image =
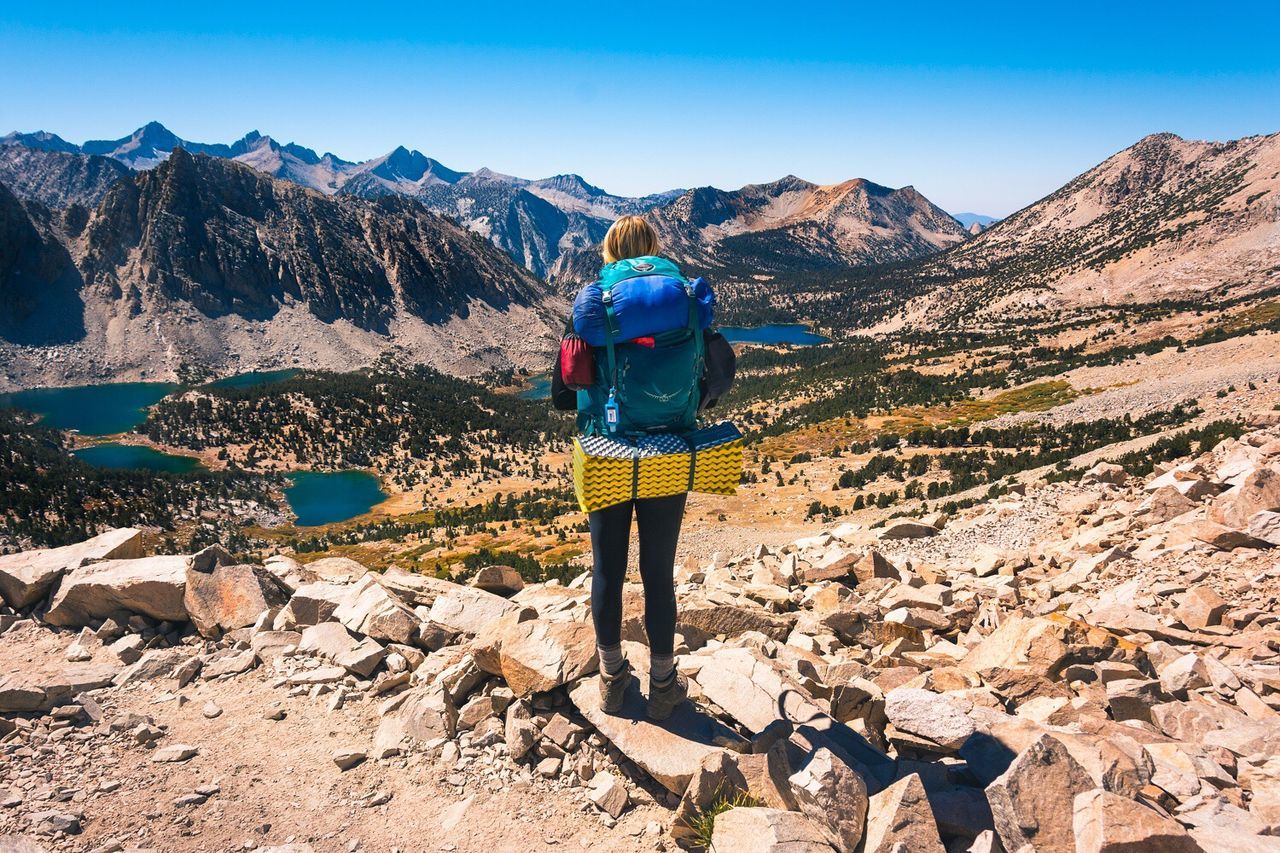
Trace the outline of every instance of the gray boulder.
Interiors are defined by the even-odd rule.
[[[68,572],[92,561],[108,559],[129,559],[143,557],[141,531],[133,528],[121,528],[108,531],[82,542],[57,548],[33,550],[0,556],[0,600],[15,608],[27,608],[46,598],[58,580]]]
[[[375,575],[367,574],[351,586],[346,596],[334,610],[333,617],[354,632],[385,642],[410,644],[416,634],[420,620],[408,607],[379,583]]]
[[[64,627],[76,627],[121,613],[145,615],[155,619],[176,622],[186,621],[188,613],[184,602],[187,572],[191,557],[174,555],[145,557],[136,559],[115,559],[84,565],[70,571],[59,583],[45,617],[49,624]]]
[[[717,851],[741,851],[745,853],[832,853],[833,849],[819,828],[802,814],[778,809],[738,806],[716,816],[711,847]]]

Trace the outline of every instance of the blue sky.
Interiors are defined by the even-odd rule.
[[[0,5],[0,131],[46,129],[74,141],[122,136],[153,118],[189,140],[232,141],[252,129],[352,159],[372,158],[402,143],[458,169],[489,168],[530,178],[572,171],[614,193],[631,194],[709,184],[728,189],[793,173],[823,184],[860,176],[893,186],[911,184],[947,210],[1004,215],[1049,193],[1068,179],[1148,133],[1168,130],[1189,138],[1224,139],[1280,131],[1280,3],[1235,3],[1225,12],[1201,3],[1071,3],[1056,11],[996,2],[920,4],[632,3],[621,4],[451,3],[94,4],[17,2]]]

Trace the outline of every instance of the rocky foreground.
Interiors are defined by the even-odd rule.
[[[692,562],[678,569],[680,667],[695,699],[660,726],[645,720],[640,683],[619,716],[599,709],[587,574],[568,584],[525,585],[511,568],[489,567],[468,587],[393,569],[378,575],[343,557],[302,564],[283,554],[246,566],[217,546],[189,556],[143,555],[139,530],[112,530],[77,546],[0,556],[0,851],[63,850],[649,849],[714,847],[716,851],[1252,851],[1280,849],[1280,558],[1280,417],[1263,412],[1245,435],[1137,481],[1104,462],[1073,484],[1036,484],[953,518],[899,519],[876,531],[848,524],[780,548]],[[629,590],[626,651],[639,670],[646,664],[639,585]]]

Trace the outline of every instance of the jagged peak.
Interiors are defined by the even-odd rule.
[[[130,137],[135,140],[142,141],[167,142],[171,140],[183,140],[158,121],[151,121],[135,131]]]
[[[513,176],[497,172],[487,167],[482,167],[466,175],[468,180],[493,182],[510,184],[515,185],[522,185],[527,182]]]
[[[426,156],[416,150],[412,151],[403,146],[398,146],[385,155],[370,162],[369,172],[384,179],[394,181],[416,181],[421,179],[427,170],[430,161]]]
[[[771,194],[801,190],[801,191],[815,189],[818,185],[798,177],[793,174],[789,174],[770,182],[744,185],[740,191],[756,191]]]
[[[573,173],[563,173],[531,182],[533,186],[555,189],[572,194],[590,197],[605,197],[610,195],[608,192],[588,182],[580,175]]]

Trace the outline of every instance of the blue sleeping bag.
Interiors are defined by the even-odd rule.
[[[683,328],[689,324],[689,307],[684,278],[674,263],[664,258],[650,256],[625,260],[607,265],[602,269],[601,280],[584,287],[577,296],[573,311],[573,328],[576,333],[591,346],[606,346],[607,318],[603,297],[605,290],[610,290],[617,323],[615,343]],[[689,282],[697,302],[698,322],[701,329],[707,329],[713,322],[715,295],[704,279],[698,278]]]

